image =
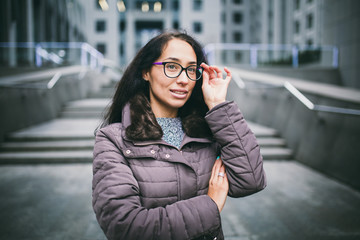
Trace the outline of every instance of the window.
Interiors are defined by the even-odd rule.
[[[135,3],[135,7],[136,9],[141,11],[145,13],[153,11],[154,12],[160,12],[165,8],[164,3],[163,1],[154,1],[156,0],[151,1],[147,1],[137,0]]]
[[[308,14],[306,20],[307,18],[306,23],[306,25],[308,29],[314,28],[313,27],[313,14]]]
[[[202,10],[202,0],[193,0],[193,9],[194,11],[198,11]]]
[[[307,45],[310,46],[314,45],[313,44],[313,40],[312,39],[308,39],[307,41]]]
[[[101,10],[101,7],[99,3],[99,0],[95,0],[95,3],[96,9]]]
[[[99,43],[96,45],[96,49],[103,54],[106,54],[106,44],[104,43]]]
[[[222,20],[222,23],[225,24],[226,24],[226,14],[224,11],[221,16]]]
[[[124,32],[126,29],[126,21],[124,20],[120,20],[119,24],[119,28],[120,32]]]
[[[99,0],[97,1],[95,0],[96,7],[98,10],[107,11],[109,8],[108,2],[105,0]],[[71,1],[69,2],[73,2],[75,1]]]
[[[226,43],[226,34],[224,31],[222,34],[222,42],[225,43]]]
[[[97,20],[96,23],[96,32],[105,32],[106,30],[106,24],[105,20]]]
[[[178,11],[179,9],[179,1],[178,0],[174,0],[172,6],[173,10]]]
[[[295,30],[295,34],[296,32],[298,34],[300,31],[300,25],[299,21],[295,21],[295,25],[294,23],[295,27],[294,25]]]
[[[227,52],[226,51],[222,51],[221,56],[222,54],[222,62],[225,63],[227,62]]]
[[[299,10],[300,8],[300,0],[294,0],[294,6],[295,10]]]
[[[162,11],[163,5],[161,2],[158,1],[153,4],[153,8],[154,12],[161,12]]]
[[[236,4],[242,4],[242,0],[233,0],[233,3]]]
[[[119,12],[126,12],[126,8],[125,1],[117,1],[117,8]]]
[[[193,25],[193,29],[194,33],[201,33],[202,31],[202,23],[198,22],[194,22]]]
[[[243,16],[242,18],[242,13],[238,12],[234,12],[236,13],[233,13],[233,22],[236,24],[241,24],[243,19],[242,20]]]
[[[173,21],[173,29],[179,29],[179,22],[177,21]]]
[[[234,32],[233,35],[233,41],[236,43],[241,43],[242,41],[242,33],[240,32]]]
[[[124,56],[124,44],[122,43],[120,43],[119,48],[119,52],[120,56]]]
[[[237,52],[236,50],[235,55],[234,57],[236,62],[242,62],[243,56],[242,52],[238,51]]]

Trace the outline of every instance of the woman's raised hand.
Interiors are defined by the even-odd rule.
[[[210,66],[204,63],[200,66],[204,68],[203,77],[203,82],[202,89],[204,97],[205,102],[209,109],[209,110],[220,103],[225,102],[228,86],[231,79],[231,73],[229,69],[225,67],[224,69],[227,74],[224,80],[223,78],[223,74],[221,69],[215,66]]]
[[[225,171],[225,167],[222,162],[222,161],[219,157],[215,162],[212,171],[211,177],[209,181],[208,196],[210,196],[215,203],[217,204],[219,211],[220,212],[221,212],[225,204],[226,199],[229,189],[229,185],[227,176]]]

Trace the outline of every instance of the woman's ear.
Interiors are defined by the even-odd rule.
[[[142,77],[145,81],[149,81],[149,72],[147,71],[143,71],[142,76]]]

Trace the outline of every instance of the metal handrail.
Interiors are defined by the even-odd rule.
[[[79,49],[81,52],[80,57],[80,61],[82,66],[89,66],[94,69],[98,67],[101,69],[104,61],[104,55],[96,49],[87,43],[85,42],[0,42],[0,48],[9,48],[7,49],[16,48],[34,49],[35,60],[34,64],[38,67],[42,67],[44,59],[52,62],[58,65],[60,65],[64,62],[62,58],[53,52],[49,52],[46,48],[55,49]],[[87,58],[90,57],[90,59]]]
[[[319,112],[323,112],[341,114],[349,115],[360,116],[360,110],[356,109],[345,108],[339,107],[330,106],[322,105],[315,104],[303,94],[293,85],[288,81],[285,81],[282,85],[278,85],[268,84],[273,86],[270,88],[284,88],[289,92],[299,101],[310,110]],[[240,89],[244,89],[248,88],[243,80],[239,77],[237,78],[233,77],[233,79]]]
[[[356,109],[343,108],[339,107],[330,106],[322,105],[318,105],[313,103],[307,98],[294,86],[290,83],[291,82],[286,81],[283,86],[294,96],[304,105],[309,109],[314,111],[325,112],[343,114],[352,115],[356,115],[360,116],[360,110]]]
[[[82,66],[80,70],[77,66],[75,69],[63,70],[56,69],[56,71],[51,71],[44,74],[42,72],[24,76],[24,74],[9,77],[9,79],[0,78],[0,87],[11,88],[37,89],[48,89],[48,90],[52,89],[63,76],[73,75],[78,74],[78,78],[79,80],[83,79],[87,71]],[[51,79],[44,84],[38,85],[28,85],[30,84],[42,81],[45,79]]]
[[[0,81],[0,87],[12,88],[16,88],[35,89],[47,89],[49,90],[53,88],[58,81],[62,76],[63,74],[60,72],[56,72],[52,77],[47,83],[41,86],[36,86],[23,85],[27,83],[25,82],[19,82],[1,83]],[[38,80],[36,81],[40,81],[42,80]]]
[[[212,43],[204,46],[204,52],[208,59],[208,62],[212,65],[216,65],[216,50],[245,51],[250,51],[250,56],[249,63],[252,68],[257,68],[259,59],[258,58],[258,51],[290,51],[292,58],[292,68],[299,68],[299,55],[300,51],[317,51],[319,50],[333,53],[332,54],[332,58],[331,67],[338,68],[339,64],[339,50],[337,46],[321,45],[322,46],[304,45],[280,44],[261,44],[239,43]]]

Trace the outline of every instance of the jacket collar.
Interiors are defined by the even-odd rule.
[[[124,134],[123,136],[125,140],[130,141],[135,145],[138,146],[142,146],[156,144],[162,144],[171,146],[172,145],[166,143],[165,141],[161,139],[153,140],[135,140],[131,139]],[[130,103],[127,103],[124,107],[122,113],[122,125],[123,125],[125,129],[131,125],[131,109]],[[185,132],[184,138],[180,147],[180,149],[187,144],[191,142],[206,143],[211,143],[212,139],[204,137],[203,138],[199,137],[200,138],[194,137],[192,137],[188,136]]]
[[[126,139],[132,140],[134,142],[157,142],[162,140],[163,133],[162,129],[158,123],[154,114],[151,109],[150,103],[147,97],[143,94],[139,93],[130,99],[130,100],[124,107],[122,113],[122,123],[125,128]],[[201,142],[206,141],[212,141],[210,140],[203,140],[207,138],[212,139],[212,134],[204,118],[200,113],[200,109],[187,109],[188,112],[186,116],[181,117],[182,125],[184,131],[188,138],[185,138],[185,143],[193,141]]]
[[[122,126],[123,124],[124,128],[126,128],[131,125],[130,108],[130,103],[127,103],[124,107],[122,111]]]

